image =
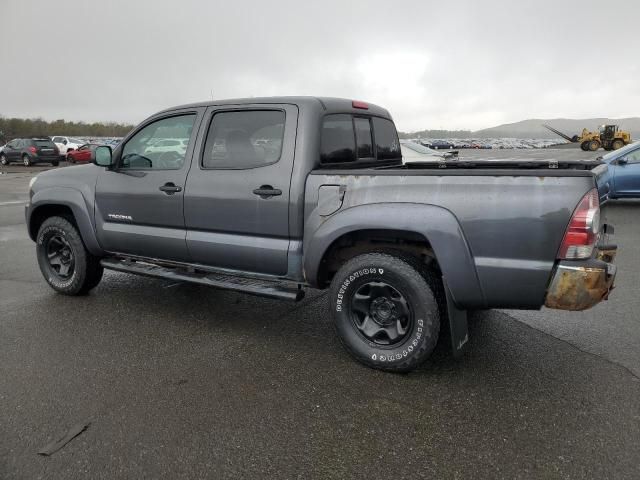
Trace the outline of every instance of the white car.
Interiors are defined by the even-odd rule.
[[[51,138],[58,148],[61,156],[66,156],[66,153],[69,151],[75,150],[86,143],[86,142],[80,139],[74,137],[60,136],[52,136]]]
[[[186,152],[188,141],[188,139],[163,139],[150,146],[145,149],[145,153],[149,154],[154,153],[175,152],[184,155]]]
[[[439,161],[445,159],[457,158],[457,151],[451,152],[444,152],[435,150],[424,146],[415,142],[405,140],[401,140],[400,143],[403,163],[411,162],[430,161]]]

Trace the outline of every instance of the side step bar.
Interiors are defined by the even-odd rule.
[[[237,291],[259,296],[299,302],[304,296],[304,291],[299,285],[297,289],[287,285],[282,285],[277,283],[237,276],[199,271],[191,271],[177,267],[173,268],[153,264],[145,262],[114,258],[104,258],[100,263],[106,269],[122,272],[176,281],[195,283],[222,289]]]

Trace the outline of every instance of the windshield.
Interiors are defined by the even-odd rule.
[[[635,142],[627,145],[617,150],[612,151],[603,156],[602,160],[606,162],[611,160],[617,158],[626,153],[634,150],[640,146],[640,140],[639,142]]]

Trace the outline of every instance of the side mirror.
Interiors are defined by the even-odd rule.
[[[628,160],[624,157],[622,157],[617,160],[618,165],[624,165],[628,163]]]
[[[113,164],[111,147],[107,146],[98,146],[95,150],[92,155],[92,163],[98,166],[110,168]]]
[[[63,145],[67,145],[68,141],[67,143],[67,140],[63,140],[62,144],[63,142]]]

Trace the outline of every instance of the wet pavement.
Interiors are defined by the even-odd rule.
[[[418,371],[403,376],[370,370],[350,360],[334,334],[323,292],[314,292],[298,305],[195,286],[107,272],[101,284],[88,296],[72,298],[54,294],[40,277],[32,243],[26,235],[22,205],[30,171],[18,166],[16,172],[0,176],[0,478],[581,478],[640,478],[640,356],[639,297],[638,202],[618,202],[609,208],[609,222],[616,224],[616,241],[620,245],[618,283],[611,300],[585,313],[491,311],[474,313],[470,323],[471,338],[468,351],[460,361],[453,360],[446,345],[440,345],[431,359]],[[90,422],[89,428],[49,458],[36,453],[76,424]]]

